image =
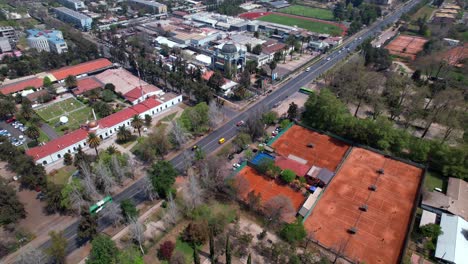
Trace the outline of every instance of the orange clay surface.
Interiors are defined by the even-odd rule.
[[[392,41],[387,45],[386,49],[389,50],[390,54],[411,58],[413,61],[416,57],[416,54],[422,50],[423,50],[424,45],[428,40],[421,37],[412,36],[400,35]]]
[[[294,215],[291,215],[293,221],[296,212],[300,209],[306,198],[299,192],[294,191],[294,190],[286,185],[281,185],[272,180],[267,179],[256,171],[255,169],[249,166],[245,166],[236,176],[236,180],[242,177],[248,181],[248,187],[243,190],[239,193],[245,201],[249,192],[253,191],[257,194],[261,194],[261,204],[263,205],[269,200],[274,197],[281,195],[288,197],[290,199],[295,210]]]
[[[405,236],[410,221],[413,205],[422,177],[423,170],[413,166],[387,158],[382,155],[360,148],[354,148],[339,171],[325,191],[310,215],[305,222],[305,227],[308,232],[323,245],[329,248],[342,249],[346,257],[354,262],[363,262],[371,264],[378,263],[386,264],[397,263],[404,244]],[[350,227],[357,227],[357,233],[352,235],[347,232]],[[364,212],[358,209],[363,204],[368,204],[368,211]],[[372,184],[377,186],[376,192],[371,191],[367,188]],[[385,173],[381,176],[375,171],[384,167]]]
[[[297,125],[294,125],[290,128],[271,145],[275,150],[275,152],[287,157],[291,154],[307,161],[307,165],[312,166],[317,166],[322,168],[326,168],[332,171],[335,171],[349,147],[349,145],[341,141],[326,135],[318,133]],[[314,144],[313,149],[306,146],[310,143]]]

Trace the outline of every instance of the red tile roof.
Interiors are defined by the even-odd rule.
[[[205,80],[208,81],[214,73],[214,71],[205,71],[201,77]]]
[[[262,52],[269,54],[272,54],[277,52],[283,50],[286,45],[282,43],[274,43],[276,44],[266,45],[262,45]]]
[[[156,107],[162,103],[152,98],[149,98],[144,101],[136,105],[130,107],[108,116],[98,121],[100,128],[107,128],[111,127],[131,118],[136,114],[140,114],[148,110]]]
[[[8,84],[0,87],[0,92],[3,94],[9,94],[21,91],[28,87],[40,88],[43,84],[43,80],[37,77],[33,77],[31,78],[13,83]]]
[[[75,76],[86,73],[89,73],[108,68],[112,66],[112,61],[111,63],[108,59],[100,58],[102,59],[98,59],[91,61],[90,61],[83,63],[77,65],[64,67],[50,72],[57,80],[62,80],[66,78],[67,76],[71,75]]]
[[[26,151],[26,154],[30,156],[35,160],[37,160],[53,154],[58,151],[65,149],[87,138],[88,133],[85,129],[79,129],[74,131],[48,142],[44,145],[31,148]]]
[[[132,102],[136,100],[141,97],[142,97],[142,91],[146,94],[156,92],[160,90],[160,89],[153,85],[144,85],[140,88],[141,87],[136,87],[123,95],[127,100]]]
[[[276,165],[282,169],[289,169],[295,172],[297,176],[302,177],[306,175],[309,169],[309,166],[300,163],[294,160],[287,158],[279,156],[275,159],[275,165]]]
[[[77,80],[77,86],[73,91],[73,92],[75,95],[79,95],[85,92],[104,86],[104,84],[97,79],[93,77],[88,77],[86,78],[85,78]]]
[[[26,97],[31,101],[33,102],[37,100],[40,97],[48,94],[49,93],[47,89],[43,89],[38,91],[37,91],[27,95]]]

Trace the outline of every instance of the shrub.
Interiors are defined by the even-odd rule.
[[[284,169],[280,175],[281,180],[282,180],[287,183],[289,183],[293,182],[296,177],[296,175],[294,171],[287,169]]]
[[[298,218],[294,223],[289,224],[285,224],[283,228],[280,233],[281,237],[287,241],[287,242],[294,243],[302,241],[306,236],[307,235],[304,227],[302,223],[302,219]]]
[[[164,260],[170,260],[172,256],[173,252],[175,248],[175,244],[171,241],[166,241],[160,245],[160,247],[158,251],[158,255],[159,259]]]

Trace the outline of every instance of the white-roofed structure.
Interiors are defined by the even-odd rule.
[[[313,194],[309,195],[309,196],[302,206],[298,213],[300,215],[305,218],[309,213],[313,206],[317,200],[322,191],[323,190],[319,187],[317,187],[314,192]]]
[[[451,263],[460,264],[464,264],[468,263],[468,222],[460,217],[443,213],[442,216],[440,225],[442,229],[443,234],[438,237],[436,250],[435,253],[435,257]]]
[[[434,213],[426,210],[423,210],[423,211],[420,222],[419,227],[429,224],[435,224],[436,222],[437,216],[438,215]]]

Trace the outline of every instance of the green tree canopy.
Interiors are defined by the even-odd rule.
[[[148,172],[154,189],[160,197],[166,198],[168,193],[172,187],[175,182],[175,178],[178,174],[172,165],[172,164],[167,161],[159,161],[154,164]]]
[[[19,201],[16,192],[12,187],[7,184],[3,178],[0,178],[0,225],[4,225],[17,222],[19,220],[25,217],[26,215],[23,204]]]
[[[295,172],[289,169],[286,169],[281,172],[280,177],[284,182],[289,183],[293,182],[296,177],[296,176]]]
[[[103,234],[99,234],[101,235],[96,236],[91,243],[92,247],[88,259],[86,260],[86,264],[110,264],[117,263],[119,252],[118,247],[117,249],[115,242],[108,236]]]
[[[307,234],[304,227],[302,223],[302,219],[297,219],[295,223],[285,224],[285,225],[281,231],[280,234],[282,238],[291,243],[296,243],[301,241],[305,238]]]

